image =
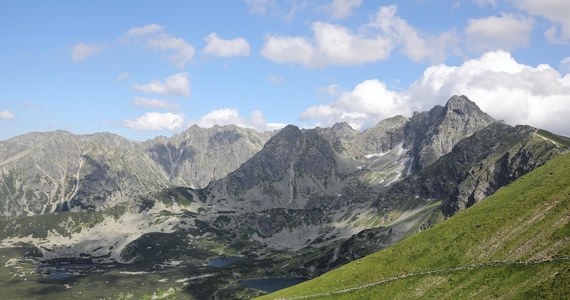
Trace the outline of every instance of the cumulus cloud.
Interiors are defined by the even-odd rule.
[[[341,26],[316,21],[313,25],[313,30],[315,34],[315,39],[317,47],[321,56],[326,63],[345,64],[357,64],[379,60],[387,58],[391,49],[391,42],[384,38],[379,36],[370,38],[362,35],[354,35],[347,29]]]
[[[274,0],[245,0],[249,7],[249,11],[252,13],[257,14],[265,14],[272,8],[276,6],[276,1]]]
[[[239,56],[248,56],[250,53],[250,46],[246,39],[240,37],[233,39],[223,39],[218,36],[217,33],[212,33],[206,37],[205,40],[207,44],[203,51],[208,54],[216,56],[224,57]]]
[[[184,68],[186,64],[190,62],[194,55],[195,51],[192,45],[184,40],[180,38],[175,37],[166,35],[162,35],[148,40],[148,45],[153,48],[157,48],[164,52],[168,52],[172,53],[167,56],[167,60],[180,68]]]
[[[253,14],[264,15],[269,15],[273,17],[277,17],[285,19],[287,21],[291,21],[299,11],[303,10],[310,2],[306,0],[245,0],[245,2],[248,6],[249,12]]]
[[[305,65],[313,65],[317,63],[312,60],[315,58],[315,47],[307,38],[303,37],[275,36],[269,35],[265,37],[265,43],[261,52],[263,56],[275,62],[284,63],[299,63]]]
[[[293,36],[267,35],[261,53],[266,58],[278,63],[297,63],[312,67],[322,67],[328,65],[355,65],[383,60],[389,57],[392,50],[397,47],[401,49],[402,53],[414,61],[428,60],[434,62],[443,62],[450,52],[455,51],[459,42],[459,37],[453,29],[438,35],[431,35],[424,33],[412,26],[405,20],[395,15],[398,7],[393,5],[380,8],[371,22],[360,27],[356,33],[347,28],[339,25],[322,22],[312,22],[313,37]]]
[[[195,53],[195,49],[190,43],[183,39],[166,32],[165,28],[156,24],[150,24],[145,26],[132,28],[128,30],[124,37],[128,41],[139,41],[146,45],[147,47],[160,50],[165,56],[165,59],[178,67],[183,68],[191,61]]]
[[[568,43],[570,40],[570,1],[564,0],[518,0],[517,2],[520,8],[525,10],[531,15],[543,17],[552,23],[552,26],[544,33],[548,40],[555,43]]]
[[[13,120],[15,117],[12,113],[7,110],[3,110],[5,111],[0,111],[0,119],[5,120]]]
[[[553,68],[547,65],[530,66],[518,63],[508,52],[502,51],[487,52],[478,59],[469,60],[457,67],[444,65],[432,66],[425,71],[422,77],[411,86],[409,93],[414,99],[421,99],[427,103],[437,103],[453,94],[465,94],[478,104],[482,109],[498,119],[502,119],[511,124],[526,124],[564,134],[569,134],[570,119],[566,116],[570,115],[570,75],[563,76]]]
[[[249,117],[241,117],[237,109],[231,108],[221,108],[223,109],[214,110],[201,117],[201,118],[190,123],[195,124],[207,128],[217,125],[226,125],[233,124],[242,127],[251,128],[260,131],[274,130],[282,128],[286,126],[286,124],[280,123],[271,123],[266,121],[261,111],[257,110],[252,112]]]
[[[458,43],[459,39],[455,31],[451,30],[437,35],[430,35],[422,32],[408,23],[405,19],[396,16],[398,8],[394,5],[390,6],[380,7],[377,13],[374,21],[370,26],[378,29],[394,43],[401,47],[402,53],[412,60],[415,61],[429,60],[433,62],[443,62],[448,55]]]
[[[317,89],[318,92],[327,96],[337,96],[341,92],[339,86],[335,84],[332,84],[326,87],[322,87]]]
[[[156,24],[151,24],[140,27],[136,27],[132,28],[127,31],[126,36],[130,37],[143,36],[155,33],[161,32],[165,29],[161,26]]]
[[[191,86],[190,81],[188,77],[188,73],[185,72],[172,75],[166,78],[164,82],[154,80],[147,84],[143,85],[134,85],[133,89],[141,91],[147,93],[151,93],[164,95],[179,96],[189,97],[191,93]]]
[[[509,51],[515,48],[529,45],[530,41],[530,37],[534,23],[532,19],[513,15],[514,14],[503,14],[500,16],[494,16],[478,19],[469,19],[467,28],[465,30],[465,34],[468,44],[469,50],[476,52],[482,52],[492,50],[500,49]]]
[[[184,125],[184,115],[180,113],[175,114],[173,113],[167,113],[149,112],[133,120],[127,120],[123,122],[124,126],[137,130],[145,130],[154,131],[167,130],[171,131],[179,129]]]
[[[159,108],[168,110],[173,111],[178,111],[179,109],[178,105],[157,99],[151,98],[137,97],[135,98],[134,98],[132,102],[135,106],[151,108]]]
[[[373,126],[380,120],[397,115],[409,115],[412,111],[409,103],[407,103],[405,97],[399,93],[389,90],[384,83],[378,80],[367,80],[357,85],[352,91],[343,91],[339,92],[337,87],[333,86],[326,91],[338,94],[337,100],[330,104],[314,106],[307,109],[301,115],[301,120],[306,121],[313,120],[322,125],[329,126],[337,122],[343,121],[349,123],[354,129],[362,129]]]
[[[90,56],[98,52],[101,48],[101,47],[96,44],[92,43],[88,44],[84,43],[78,43],[73,46],[71,56],[73,62],[78,62],[84,60]]]
[[[338,19],[343,19],[348,17],[352,14],[353,10],[357,8],[362,4],[362,0],[332,0],[332,2],[325,7],[326,11],[330,13],[331,17]]]
[[[398,114],[409,115],[412,110],[427,110],[438,104],[443,104],[452,95],[466,95],[480,106],[482,110],[490,114],[497,119],[505,121],[510,124],[526,124],[561,134],[570,135],[570,90],[570,73],[563,76],[549,65],[539,65],[535,67],[519,63],[506,51],[499,50],[485,53],[479,58],[469,60],[458,66],[450,66],[443,64],[431,66],[424,71],[423,75],[404,91],[393,91],[388,89],[384,83],[376,80],[368,80],[358,85],[351,91],[341,92],[334,102],[309,108],[300,116],[303,121],[313,121],[323,125],[331,125],[335,122],[346,121],[356,128],[366,128],[387,117]]]
[[[299,63],[307,66],[316,67],[328,65],[352,65],[381,60],[387,58],[392,48],[390,41],[384,37],[376,35],[372,36],[368,36],[364,34],[357,34],[342,26],[323,22],[313,22],[312,27],[314,38],[312,41],[305,37],[296,37],[269,35],[265,37],[265,43],[261,52],[263,56],[273,61],[283,63]]]

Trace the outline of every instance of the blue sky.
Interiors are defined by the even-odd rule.
[[[196,124],[207,127],[217,124],[235,124],[260,130],[276,129],[288,123],[303,127],[328,126],[344,120],[360,131],[383,119],[397,114],[411,116],[413,111],[427,110],[437,104],[444,104],[452,94],[465,94],[491,115],[510,124],[527,124],[570,136],[570,2],[565,0],[474,0],[470,1],[416,0],[402,1],[344,0],[304,1],[300,0],[126,1],[0,1],[0,83],[0,140],[32,131],[66,130],[80,134],[108,131],[136,140],[144,140],[160,135],[170,136]]]

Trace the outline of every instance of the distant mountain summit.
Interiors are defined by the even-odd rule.
[[[492,117],[481,111],[477,105],[465,96],[452,96],[444,107],[440,106],[436,106],[428,112],[416,113],[411,118],[407,128],[407,134],[406,145],[410,145],[412,149],[415,161],[414,168],[420,170],[435,162],[438,158],[447,153],[462,139],[496,121]]]
[[[216,126],[206,129],[194,125],[182,133],[177,134],[170,138],[161,137],[145,142],[143,146],[153,161],[159,165],[172,184],[197,188],[204,187],[213,179],[221,178],[238,167],[263,147],[266,141],[272,136],[272,132],[260,133],[252,129],[238,127],[234,125]]]
[[[73,209],[95,209],[122,201],[129,196],[146,193],[171,186],[204,187],[213,179],[224,177],[257,152],[273,132],[259,133],[253,130],[230,125],[207,128],[192,126],[186,131],[170,138],[160,137],[142,143],[131,141],[111,133],[98,133],[90,135],[74,135],[65,131],[58,131],[42,133],[30,133],[0,142],[0,178],[4,184],[0,185],[0,218],[48,213]]]

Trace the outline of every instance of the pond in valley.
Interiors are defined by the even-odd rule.
[[[208,261],[208,266],[219,268],[232,264],[240,260],[244,259],[244,257],[236,256],[230,256],[228,257],[219,257],[213,258]]]
[[[91,264],[46,264],[38,266],[38,272],[48,279],[57,280],[61,280],[73,277],[84,275],[91,272],[97,268]]]
[[[68,279],[75,277],[87,275],[93,273],[104,272],[113,268],[116,265],[110,264],[80,263],[63,263],[46,263],[38,265],[37,270],[40,274],[46,278],[51,280],[60,281]]]

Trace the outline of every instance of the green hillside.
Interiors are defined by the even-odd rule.
[[[446,299],[472,298],[485,299],[491,298],[526,299],[542,298],[563,299],[570,291],[570,207],[570,154],[565,154],[551,160],[547,164],[524,176],[477,204],[440,224],[381,251],[348,264],[312,280],[261,298],[261,299],[407,299],[413,298]]]

